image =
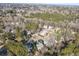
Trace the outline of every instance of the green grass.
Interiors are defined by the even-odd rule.
[[[35,14],[31,13],[30,16],[24,16],[27,18],[36,18],[40,19],[40,18],[44,20],[52,21],[53,22],[57,22],[67,20],[72,20],[75,16],[75,14],[65,15],[67,14],[62,15],[64,14],[55,13],[51,14],[47,13],[37,13]]]

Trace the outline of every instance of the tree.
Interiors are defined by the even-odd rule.
[[[73,55],[74,53],[75,44],[72,43],[68,45],[68,46],[61,50],[61,55],[65,55],[70,56],[68,55]]]
[[[21,30],[18,26],[16,29],[16,39],[15,40],[19,42],[22,41],[21,32]]]
[[[28,51],[26,47],[24,47],[22,43],[18,43],[13,41],[9,41],[5,46],[8,50],[8,53],[12,55],[21,56],[27,56],[28,55]]]
[[[26,29],[30,30],[31,32],[31,30],[34,31],[38,29],[38,24],[32,22],[27,24],[26,25]]]

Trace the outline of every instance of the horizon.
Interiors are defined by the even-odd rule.
[[[54,4],[67,5],[79,5],[79,0],[44,0],[46,1],[42,0],[0,0],[0,3],[22,3],[31,4],[29,3],[36,4]]]
[[[0,3],[1,4],[34,4],[39,5],[37,4],[44,5],[75,5],[79,6],[79,3],[61,3],[63,4],[57,3]]]

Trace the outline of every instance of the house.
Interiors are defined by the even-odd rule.
[[[44,46],[44,44],[42,43],[45,43],[40,41],[42,40],[38,40],[36,45],[38,50],[41,50]]]

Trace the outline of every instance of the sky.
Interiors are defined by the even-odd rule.
[[[79,0],[0,0],[0,3],[40,3],[53,4],[65,4],[63,3],[68,4],[78,4],[79,2]]]

